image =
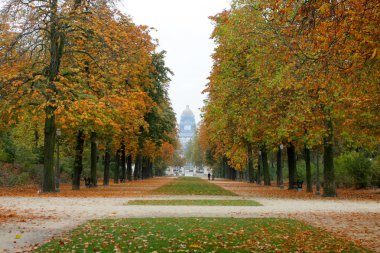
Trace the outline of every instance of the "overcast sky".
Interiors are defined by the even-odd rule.
[[[230,0],[121,0],[121,10],[131,16],[135,23],[147,25],[156,28],[158,31],[152,34],[155,38],[159,39],[160,49],[167,50],[167,57],[166,62],[168,66],[175,74],[172,78],[169,92],[173,107],[177,115],[177,120],[188,104],[195,114],[197,123],[200,121],[200,109],[203,105],[203,100],[206,98],[201,93],[207,81],[212,65],[211,55],[214,47],[213,41],[209,39],[213,29],[211,22],[207,17],[212,16],[229,7]]]

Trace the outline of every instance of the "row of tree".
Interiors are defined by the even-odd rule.
[[[232,172],[247,169],[250,181],[254,182],[253,171],[253,157],[260,152],[262,161],[262,174],[266,185],[270,184],[267,153],[276,151],[280,160],[283,146],[287,152],[289,175],[289,188],[295,187],[296,179],[296,152],[302,150],[305,158],[308,190],[311,192],[310,151],[321,149],[323,153],[324,179],[324,196],[336,196],[336,189],[334,167],[334,152],[335,148],[374,151],[379,147],[380,75],[378,47],[380,41],[377,27],[380,22],[380,4],[377,0],[288,1],[266,0],[234,0],[231,9],[212,17],[215,27],[212,37],[217,45],[213,55],[214,63],[207,88],[208,99],[203,110],[204,114],[199,133],[199,141],[207,157],[216,160],[221,160],[226,167],[230,167]],[[281,159],[279,169],[277,174],[281,176]]]
[[[96,167],[99,149],[104,151],[105,184],[108,184],[109,166],[112,153],[121,171],[114,174],[123,180],[132,179],[131,171],[132,160],[135,160],[135,178],[152,177],[152,165],[154,160],[170,159],[176,147],[176,121],[167,92],[171,72],[165,65],[165,52],[156,52],[157,43],[150,36],[148,27],[135,25],[130,18],[119,12],[112,0],[8,0],[1,9],[0,26],[0,90],[1,128],[6,131],[26,120],[33,128],[36,146],[40,145],[39,136],[43,135],[43,192],[55,191],[54,153],[57,137],[57,128],[61,129],[66,142],[72,147],[74,159],[73,174],[73,189],[79,189],[82,170],[84,144],[85,140],[91,141],[91,184],[96,186],[97,180]]]

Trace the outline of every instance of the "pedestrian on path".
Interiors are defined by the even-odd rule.
[[[212,174],[208,173],[208,179],[210,182],[211,175]]]

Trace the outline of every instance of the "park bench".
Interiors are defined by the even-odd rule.
[[[91,185],[91,181],[90,177],[86,178],[85,176],[84,180],[85,182],[85,186],[89,188]]]
[[[301,180],[298,179],[296,183],[297,185],[297,189],[298,191],[302,191],[303,182],[305,181]]]

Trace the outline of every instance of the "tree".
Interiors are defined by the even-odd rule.
[[[39,115],[42,109],[45,113],[45,150],[44,191],[54,191],[53,155],[56,125],[63,129],[65,136],[76,136],[68,141],[75,149],[75,157],[73,179],[73,189],[79,189],[82,165],[84,142],[92,138],[92,181],[96,185],[96,163],[98,150],[106,150],[105,176],[107,177],[109,154],[119,149],[122,143],[126,144],[126,151],[129,158],[141,149],[139,141],[141,134],[149,128],[159,132],[164,129],[163,135],[156,139],[158,145],[162,139],[170,140],[175,127],[175,119],[167,94],[167,69],[164,64],[163,53],[155,53],[156,44],[150,36],[148,27],[135,25],[129,18],[122,14],[113,6],[112,1],[79,1],[51,1],[47,4],[43,1],[34,1],[9,0],[2,11],[1,25],[0,56],[0,79],[1,108],[8,108],[1,115],[5,124],[10,125],[15,123],[24,110],[29,111],[32,116]],[[163,120],[150,120],[148,115],[155,111]],[[162,86],[161,90],[157,89],[157,84]]]
[[[355,127],[347,128],[377,117],[373,107],[362,108],[363,101],[373,101],[372,105],[378,104],[368,92],[377,90],[374,77],[379,75],[377,55],[378,41],[375,34],[369,32],[379,20],[378,10],[379,4],[375,1],[332,1],[328,3],[324,1],[274,1],[234,0],[230,11],[224,11],[211,19],[216,23],[212,37],[218,45],[213,55],[214,64],[206,90],[208,98],[204,111],[204,129],[208,134],[214,156],[221,158],[226,157],[230,164],[237,169],[242,169],[241,162],[248,158],[250,152],[239,152],[250,144],[256,152],[263,147],[273,150],[281,143],[288,143],[289,188],[293,188],[296,177],[296,153],[302,150],[306,150],[308,191],[311,189],[309,154],[310,150],[324,144],[324,196],[336,196],[333,161],[334,155],[334,146],[337,141],[353,146],[368,147],[375,143],[376,126],[370,123],[354,134]],[[359,138],[347,137],[347,132]],[[263,165],[265,179],[266,161]],[[364,144],[366,140],[373,144]],[[352,19],[358,22],[352,24]],[[363,73],[369,74],[364,78]]]

